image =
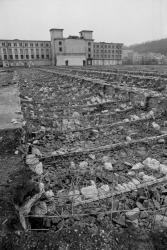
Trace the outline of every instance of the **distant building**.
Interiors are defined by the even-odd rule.
[[[51,55],[50,45],[50,41],[40,41],[24,40],[20,40],[16,39],[14,40],[0,40],[0,64],[4,66],[4,67],[11,66],[35,66],[46,65],[50,65]]]
[[[67,65],[75,66],[75,65],[79,66],[88,65],[92,65],[93,55],[93,42],[92,35],[93,31],[85,30],[84,30],[80,32],[80,36],[70,36],[66,38],[63,37],[63,29],[52,29],[50,30],[51,38],[52,61],[52,65],[64,65],[69,66]]]
[[[93,37],[93,31],[89,30],[83,30],[79,32],[79,36],[69,36],[65,38],[63,35],[63,29],[50,29],[51,41],[25,40],[13,39],[15,40],[0,40],[0,67],[21,66],[29,67],[34,66],[44,66],[48,65],[59,66],[69,66],[100,65],[109,65],[122,64],[122,48],[123,44],[119,43],[94,42]]]
[[[123,44],[121,43],[114,43],[98,42],[94,42],[93,46],[94,48],[94,54],[93,58],[94,60],[93,64],[96,65],[111,65],[122,64],[122,48]]]

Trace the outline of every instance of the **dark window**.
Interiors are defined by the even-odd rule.
[[[23,54],[23,49],[20,49],[20,53]]]
[[[14,46],[17,47],[17,43],[14,43]]]
[[[39,59],[39,55],[36,55],[36,58]]]
[[[33,49],[31,49],[31,53],[33,54]]]
[[[46,43],[46,47],[49,47],[49,45],[50,44]]]
[[[31,55],[31,58],[34,59],[34,55]]]
[[[29,59],[29,55],[26,55],[26,59]]]
[[[62,41],[59,41],[59,45],[62,45]]]
[[[15,50],[15,54],[19,53],[18,52],[16,48]]]
[[[15,59],[18,59],[18,55],[15,55]]]
[[[88,42],[88,46],[91,46],[91,42]]]
[[[33,47],[33,43],[30,43],[30,46]]]
[[[6,53],[6,49],[3,49],[3,53]]]
[[[49,55],[46,55],[46,58],[49,59]]]
[[[8,46],[11,46],[11,43],[8,43]]]
[[[28,43],[25,43],[25,47],[29,46],[28,45]]]
[[[4,59],[7,59],[7,55],[4,55]]]
[[[21,43],[18,44],[22,47],[24,45]]]
[[[5,46],[5,43],[3,41],[2,46]]]
[[[41,55],[41,58],[44,59],[44,55]]]
[[[61,46],[59,49],[60,53],[62,50]]]
[[[21,59],[24,59],[24,57],[25,56],[21,55]]]
[[[88,54],[88,58],[91,58],[91,56],[92,55]]]
[[[88,48],[88,51],[91,52],[91,48]]]
[[[38,47],[38,43],[37,43],[34,45]]]
[[[43,47],[43,43],[41,43],[41,47]]]
[[[11,58],[9,59],[13,59],[13,55],[8,56]]]

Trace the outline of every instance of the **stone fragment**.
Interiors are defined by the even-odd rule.
[[[152,122],[152,125],[154,129],[159,131],[160,129],[160,125],[156,124],[158,123]]]
[[[128,188],[133,189],[133,190],[136,189],[136,185],[132,182],[128,182],[127,184]]]
[[[130,176],[135,176],[136,175],[135,171],[129,171],[127,174]]]
[[[54,198],[54,194],[52,190],[49,190],[45,192],[45,195],[48,200],[53,200]]]
[[[140,182],[136,179],[133,178],[132,181],[136,186],[140,184]]]
[[[89,154],[89,158],[93,160],[97,159],[95,158],[97,157],[93,154]]]
[[[33,165],[29,165],[30,169],[38,175],[44,174],[43,173],[43,167],[42,162],[37,163],[39,164]]]
[[[84,198],[88,199],[97,198],[98,196],[98,190],[94,182],[95,181],[91,181],[92,185],[91,186],[83,187],[81,190],[81,192],[84,197]]]
[[[145,182],[154,181],[157,179],[153,176],[144,175],[143,177],[142,177]]]
[[[34,147],[32,149],[32,154],[38,156],[42,157],[42,154],[38,148]]]
[[[139,208],[135,208],[125,213],[126,217],[130,220],[132,221],[136,219],[138,219],[140,212]]]
[[[105,162],[104,164],[104,168],[107,170],[112,171],[113,170],[113,166],[112,166],[111,162]]]
[[[79,167],[82,169],[84,169],[88,167],[88,162],[84,161],[83,161],[79,163]]]
[[[110,188],[109,185],[105,184],[107,185],[103,185],[99,188],[98,189],[98,195],[100,196],[104,196],[110,192]]]
[[[80,195],[80,191],[78,190],[73,190],[69,192],[69,199],[75,202],[75,203],[79,202],[79,204],[82,200]]]
[[[144,168],[144,165],[143,164],[139,162],[140,163],[136,163],[135,166],[134,164],[131,170],[138,170]]]
[[[148,214],[147,211],[141,211],[140,216],[141,219],[145,219],[148,218]]]
[[[158,171],[160,166],[160,162],[155,159],[149,157],[147,158],[143,161],[143,163],[144,165],[149,168],[153,170],[154,170]]]
[[[126,136],[126,141],[129,142],[132,140],[130,136]]]
[[[38,202],[35,206],[33,210],[33,214],[37,216],[42,216],[46,214],[47,212],[47,206],[45,202],[43,201],[39,201],[41,202]]]
[[[165,174],[166,176],[167,172],[167,166],[163,164],[162,165],[161,163],[159,168],[161,173]]]
[[[143,203],[137,202],[136,201],[136,205],[140,210],[144,210],[145,209],[143,205],[141,204]]]

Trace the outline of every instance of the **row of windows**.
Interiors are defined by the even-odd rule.
[[[4,60],[11,59],[9,60],[17,59],[15,60],[20,59],[49,59],[50,58],[49,55],[44,56],[46,55],[41,55],[41,58],[40,55],[36,55],[36,57],[33,55],[29,56],[31,55],[20,55],[20,57],[17,55],[13,56],[13,55],[6,56],[8,55],[4,55]]]
[[[24,49],[13,49],[14,53],[16,54],[20,51],[21,54],[25,53],[23,52],[28,53],[29,50],[32,54],[33,53],[36,51],[36,53],[40,53],[38,52],[41,51],[41,53],[45,53],[45,50],[48,55],[50,51],[49,49],[43,50],[45,49],[29,49],[31,50],[26,49],[22,50]],[[4,48],[3,51],[4,54],[8,53],[7,52],[7,50],[9,54],[12,54],[12,49],[8,49],[8,50]]]
[[[105,53],[115,53],[120,54],[123,52],[120,50],[94,50],[94,53],[100,53],[98,52]]]
[[[94,58],[112,58],[112,59],[116,58],[120,58],[121,60],[121,55],[114,55],[116,56],[112,55],[102,55],[96,54],[98,55],[94,55]]]
[[[123,47],[120,45],[113,45],[107,44],[109,45],[105,44],[106,45],[100,44],[94,44],[94,48],[110,48],[114,49],[115,48],[120,49]]]
[[[38,46],[44,47],[48,47],[51,45],[48,43],[42,43],[44,42],[38,43],[40,42],[32,43],[27,43],[29,42],[25,43],[21,42],[19,43],[13,42],[15,43],[7,42],[2,42],[2,44],[1,42],[2,46],[6,46],[11,47],[11,46],[18,47],[40,47]]]

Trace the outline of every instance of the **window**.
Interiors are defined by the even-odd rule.
[[[88,42],[88,46],[91,46],[91,42]]]
[[[4,47],[3,51],[4,55],[6,53],[6,49]]]
[[[32,48],[31,51],[32,55],[34,51]]]
[[[25,47],[28,47],[28,43],[25,43]]]
[[[11,43],[8,43],[8,46],[11,46]]]
[[[14,46],[17,47],[17,43],[14,43]]]
[[[46,58],[49,59],[49,55],[47,53]]]
[[[111,48],[110,44],[109,46],[108,44],[108,48]]]
[[[21,55],[21,59],[24,59],[24,57],[25,56]]]
[[[24,45],[21,43],[18,44],[22,47]]]
[[[33,47],[33,43],[30,43],[30,47]]]
[[[34,59],[34,55],[31,55],[31,58]]]
[[[14,50],[15,54],[19,53],[18,52],[17,49]]]
[[[88,58],[91,58],[91,56],[92,55],[88,54]]]
[[[49,45],[50,44],[46,43],[46,47],[49,47]]]
[[[49,53],[49,49],[46,49],[46,53],[50,54]]]
[[[12,54],[12,49],[10,49],[8,50],[9,54]]]
[[[23,54],[23,49],[20,49],[20,53]]]
[[[43,43],[41,43],[41,47],[43,47]]]
[[[44,59],[44,55],[42,53],[41,58]]]
[[[25,49],[26,54],[28,54],[28,49]]]
[[[15,55],[15,59],[18,59],[18,55]]]
[[[37,43],[34,45],[38,47],[38,43]]]
[[[2,45],[3,46],[7,45],[3,42]]]
[[[29,59],[29,55],[26,55],[26,59]]]
[[[88,48],[88,51],[91,52],[91,48]]]
[[[103,53],[103,50],[101,50],[101,53]]]
[[[36,55],[36,58],[39,59],[39,55]]]
[[[59,49],[60,53],[62,50],[61,46]]]
[[[36,49],[36,53],[38,54],[39,53],[39,49]]]
[[[4,55],[4,60],[7,59],[7,55]]]
[[[13,55],[10,55],[9,58],[12,59],[13,59]]]
[[[59,45],[62,45],[62,41],[59,41]]]

